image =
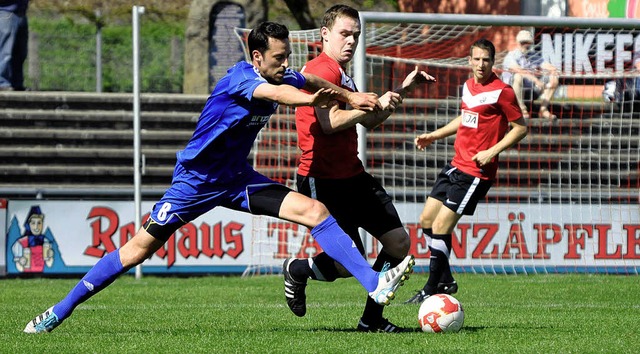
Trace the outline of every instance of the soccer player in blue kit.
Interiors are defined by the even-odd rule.
[[[288,58],[291,52],[286,26],[266,21],[251,31],[248,40],[252,63],[241,62],[232,67],[215,87],[202,112],[193,135],[185,149],[177,153],[177,161],[171,186],[154,206],[149,218],[131,240],[98,261],[68,294],[64,299],[30,321],[23,331],[27,333],[39,333],[50,332],[66,319],[78,305],[108,286],[120,275],[152,256],[179,227],[218,206],[260,215],[267,215],[298,223],[311,229],[311,234],[324,250],[352,273],[376,302],[386,305],[395,296],[394,292],[408,276],[413,266],[413,257],[407,256],[402,263],[386,272],[375,272],[353,244],[351,239],[337,224],[324,205],[271,180],[255,171],[246,160],[257,135],[280,104],[295,106],[306,105],[323,106],[337,98],[363,109],[378,109],[377,96],[370,94],[352,94],[313,75],[304,75],[288,68]],[[302,88],[316,93],[312,95],[298,90]]]

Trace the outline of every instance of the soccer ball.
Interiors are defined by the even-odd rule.
[[[420,306],[418,316],[419,324],[423,332],[434,333],[439,333],[458,332],[462,327],[464,320],[464,311],[459,301],[452,296],[445,294],[436,294],[428,297]]]

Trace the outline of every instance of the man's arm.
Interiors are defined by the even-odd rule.
[[[395,110],[401,103],[403,99],[409,92],[413,91],[418,84],[423,83],[436,82],[435,78],[423,71],[419,71],[417,65],[414,70],[408,75],[400,86],[393,92],[388,92],[379,98],[382,109],[370,112],[366,112],[359,110],[342,110],[335,106],[328,110],[320,109],[316,109],[316,114],[324,133],[329,134],[352,127],[359,123],[368,129],[372,129],[378,126],[386,120]]]
[[[356,109],[360,109],[366,111],[373,111],[381,108],[378,101],[378,96],[374,93],[367,93],[351,92],[328,81],[320,77],[310,73],[302,72],[301,74],[305,77],[306,83],[303,88],[308,91],[314,92],[322,88],[329,88],[335,90],[337,93],[337,99],[346,103],[347,103]]]
[[[507,62],[509,63],[508,67],[505,67],[505,70],[507,70],[513,74],[520,74],[523,78],[528,80],[534,83],[534,85],[540,89],[543,89],[544,83],[540,80],[536,74],[531,68],[527,68],[523,67],[518,64],[518,59],[517,52],[513,51],[508,54],[512,58]]]
[[[430,133],[426,133],[422,134],[415,138],[414,142],[416,146],[419,150],[423,150],[430,145],[436,140],[442,139],[449,136],[456,134],[457,131],[461,123],[462,116],[458,116],[453,120],[446,125]]]
[[[365,111],[357,109],[340,109],[337,103],[328,109],[320,108],[315,109],[316,116],[322,129],[325,134],[331,134],[354,126],[359,123],[368,128],[372,128],[378,125],[386,119],[395,109],[401,103],[401,98],[399,94],[392,92],[388,92],[379,99],[382,109],[374,111]]]
[[[436,81],[435,78],[423,71],[419,71],[417,64],[415,69],[408,75],[400,86],[393,91],[399,96],[392,95],[390,92],[386,93],[392,96],[385,98],[393,104],[387,106],[383,103],[384,110],[377,112],[377,114],[371,114],[365,117],[360,123],[368,129],[372,129],[383,123],[395,110],[402,102],[407,95],[414,90],[417,85],[423,83],[431,83]],[[381,97],[381,102],[385,96]]]
[[[415,69],[408,75],[400,86],[393,91],[397,93],[404,99],[409,93],[413,91],[418,84],[427,83],[432,83],[437,82],[435,78],[424,71],[419,71],[417,64]]]
[[[517,143],[524,138],[527,134],[528,129],[524,118],[520,117],[517,121],[510,122],[511,128],[509,132],[495,145],[489,149],[480,151],[472,158],[479,166],[483,166],[487,164],[496,156],[503,151]]]
[[[266,82],[257,86],[253,93],[253,98],[274,102],[285,105],[294,106],[326,106],[335,99],[337,92],[327,88],[319,89],[313,94],[308,94],[303,92],[292,86],[284,84],[280,85],[274,85]]]

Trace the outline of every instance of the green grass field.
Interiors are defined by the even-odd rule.
[[[607,353],[638,353],[640,340],[640,279],[636,276],[577,275],[516,275],[498,276],[457,274],[461,290],[456,296],[465,308],[465,325],[459,333],[449,334],[406,333],[400,334],[362,333],[354,331],[365,299],[365,291],[352,279],[328,283],[312,282],[308,288],[308,312],[304,318],[295,317],[285,305],[281,276],[164,278],[149,276],[137,281],[131,276],[122,277],[111,286],[76,309],[73,315],[52,333],[41,335],[28,335],[21,332],[29,320],[62,298],[77,280],[69,279],[0,279],[1,318],[0,353],[198,353],[202,352],[257,353]],[[416,327],[418,306],[401,304],[427,279],[425,274],[414,274],[400,290],[396,299],[385,311],[385,316],[398,325]]]

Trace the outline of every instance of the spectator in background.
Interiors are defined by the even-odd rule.
[[[28,24],[26,14],[29,0],[0,0],[0,91],[21,91],[25,90],[24,84],[23,65],[27,56],[28,32]]]
[[[533,52],[533,47],[534,41],[531,32],[523,30],[518,33],[516,38],[517,44],[517,48],[509,52],[505,58],[503,64],[504,71],[502,75],[502,80],[513,87],[525,119],[530,118],[526,102],[530,100],[534,100],[540,97],[541,101],[539,113],[539,118],[555,119],[557,117],[551,113],[549,109],[550,102],[559,84],[558,71],[553,65],[538,54]]]

